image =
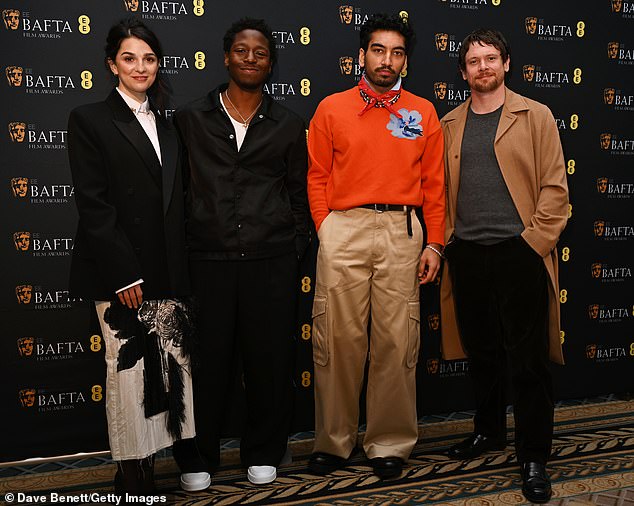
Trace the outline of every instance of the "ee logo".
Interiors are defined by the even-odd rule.
[[[310,89],[311,83],[309,79],[305,78],[300,81],[300,92],[303,96],[307,96],[310,95],[311,90]]]
[[[299,32],[300,34],[300,43],[304,45],[309,45],[311,40],[310,37],[311,30],[307,27],[302,27]]]
[[[94,402],[98,402],[102,400],[103,397],[102,392],[103,388],[99,385],[93,385],[91,389],[91,393],[92,393],[91,397]]]
[[[90,337],[90,347],[91,351],[96,352],[100,351],[101,349],[101,340],[102,340],[101,336],[97,335],[94,335]]]
[[[78,31],[82,34],[87,34],[91,31],[90,24],[90,18],[86,15],[82,15],[78,17],[78,24],[79,22]]]
[[[194,55],[195,62],[194,65],[196,69],[200,70],[204,69],[206,65],[205,58],[205,53],[201,51],[197,51]]]
[[[80,73],[81,80],[81,84],[82,88],[87,90],[93,87],[92,79],[93,75],[92,74],[89,70],[85,70]]]
[[[193,7],[194,5],[193,11],[194,15],[198,16],[202,16],[204,13],[204,0],[193,0]]]

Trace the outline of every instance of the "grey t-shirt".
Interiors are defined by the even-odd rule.
[[[501,107],[491,113],[476,114],[469,108],[461,148],[461,166],[456,215],[455,237],[487,245],[520,235],[524,227],[504,181],[494,150],[494,141],[502,109]]]

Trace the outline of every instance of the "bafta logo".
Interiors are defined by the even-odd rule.
[[[353,57],[349,56],[343,56],[339,58],[339,65],[340,71],[342,75],[350,75],[352,74],[353,66]]]
[[[6,9],[2,11],[2,15],[5,26],[6,29],[11,30],[16,30],[19,28],[20,18],[20,11],[15,9]]]
[[[139,0],[123,0],[126,10],[130,12],[137,12],[139,5]]]
[[[436,49],[439,51],[446,51],[448,43],[448,34],[446,33],[436,33],[435,35],[435,39]]]
[[[430,330],[431,330],[435,331],[439,329],[440,323],[440,318],[439,314],[432,314],[428,316],[428,323]]]
[[[619,42],[609,42],[608,45],[608,57],[611,59],[616,59],[618,55],[619,46]]]
[[[606,193],[608,185],[608,178],[606,177],[601,177],[597,179],[597,191],[602,194]]]
[[[605,222],[602,220],[596,220],[593,225],[595,237],[602,237],[604,233],[605,229]]]
[[[407,25],[409,22],[409,14],[408,12],[403,10],[399,12],[399,16],[402,22],[402,23]]]
[[[602,268],[602,264],[600,263],[593,263],[591,267],[591,271],[593,279],[599,279],[601,276]]]
[[[18,66],[6,66],[5,72],[8,83],[10,87],[20,87],[22,83],[23,68]]]
[[[17,177],[11,179],[11,186],[12,192],[14,197],[19,198],[23,198],[27,196],[28,192],[28,185],[29,179],[24,177]]]
[[[31,232],[22,231],[14,232],[13,236],[14,244],[17,251],[28,251],[30,246],[31,236]]]
[[[615,93],[615,89],[613,88],[605,88],[604,91],[603,95],[604,99],[604,103],[608,105],[612,105],[614,103]]]
[[[526,17],[525,20],[525,27],[526,33],[530,35],[534,35],[536,33],[537,29],[537,17]]]
[[[30,304],[32,297],[32,285],[18,285],[15,289],[16,296],[19,304],[24,304],[22,305]]]
[[[35,398],[36,390],[31,388],[26,388],[28,389],[23,389],[19,390],[19,399],[21,404],[23,408],[32,407],[35,403]]]
[[[611,133],[601,133],[600,136],[600,144],[602,149],[607,151],[610,147],[612,135]]]
[[[445,82],[435,82],[434,85],[434,93],[437,100],[443,100],[446,98],[447,88],[447,83]]]
[[[20,356],[27,357],[32,355],[34,347],[34,337],[22,337],[17,340],[18,351]]]
[[[353,19],[353,6],[349,5],[339,5],[339,14],[340,20],[342,24],[351,24]]]
[[[12,141],[12,142],[16,142],[20,143],[24,141],[25,137],[26,129],[26,123],[17,121],[19,122],[10,122],[8,125],[9,135]]]
[[[528,82],[532,82],[534,78],[535,70],[535,65],[529,64],[530,65],[525,65],[522,67],[522,71],[524,80]]]
[[[611,0],[611,4],[612,12],[618,13],[621,12],[622,6],[622,0]]]
[[[439,369],[439,359],[435,358],[431,359],[428,359],[426,363],[427,369],[428,374],[433,375],[433,374],[437,374]]]
[[[594,359],[596,356],[597,347],[596,344],[591,344],[586,346],[586,355],[588,359]]]
[[[597,319],[599,314],[599,305],[597,304],[593,304],[588,306],[588,314],[591,319]]]

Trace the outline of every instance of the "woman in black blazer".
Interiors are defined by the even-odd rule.
[[[114,488],[120,493],[145,494],[153,492],[153,454],[177,441],[173,453],[182,469],[181,484],[187,490],[201,490],[209,486],[210,476],[196,460],[195,435],[188,350],[193,332],[191,310],[182,300],[189,292],[185,247],[182,174],[177,134],[155,107],[164,99],[163,86],[158,73],[162,52],[157,37],[140,21],[130,18],[112,27],[107,39],[105,64],[119,82],[104,102],[81,106],[70,113],[68,132],[68,149],[79,219],[71,265],[70,290],[74,295],[94,301],[105,341],[107,372],[106,407],[111,454],[118,465]]]

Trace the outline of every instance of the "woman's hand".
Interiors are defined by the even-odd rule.
[[[127,288],[127,289],[117,293],[118,296],[121,303],[131,309],[137,309],[143,300],[143,294],[140,283]]]

